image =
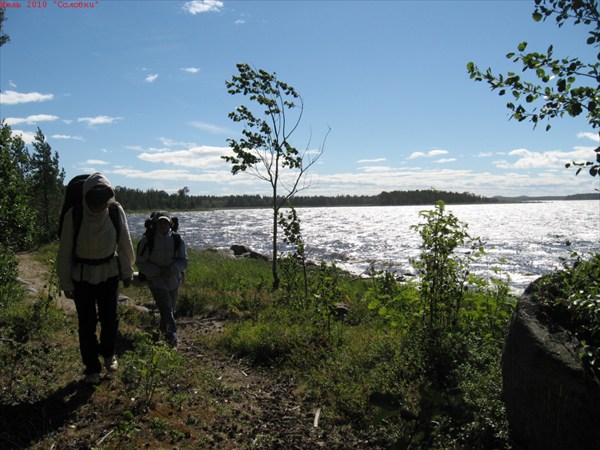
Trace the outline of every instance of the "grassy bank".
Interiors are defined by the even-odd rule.
[[[372,273],[370,279],[358,279],[328,264],[309,268],[306,281],[296,259],[282,259],[282,290],[271,292],[271,264],[251,259],[237,259],[214,251],[190,251],[190,262],[180,294],[178,317],[183,337],[180,351],[169,350],[154,333],[158,318],[138,307],[152,304],[147,288],[130,287],[122,291],[132,302],[122,305],[118,354],[121,367],[116,375],[87,392],[77,381],[81,378],[75,317],[56,307],[56,291],[52,288],[31,299],[8,274],[1,290],[0,400],[7,432],[0,435],[3,448],[56,447],[128,448],[177,446],[181,448],[273,448],[290,443],[289,431],[271,430],[269,437],[256,429],[256,416],[269,407],[246,406],[245,377],[261,375],[262,392],[285,383],[297,404],[316,406],[320,442],[339,449],[352,442],[372,442],[373,449],[396,445],[414,448],[508,448],[507,427],[501,397],[500,353],[507,322],[515,301],[499,280],[470,280],[468,289],[454,291],[447,278],[442,290],[454,297],[433,296],[437,273],[425,273],[421,285],[399,282],[387,273]],[[46,247],[37,255],[51,269],[56,246]],[[241,381],[225,383],[223,374],[233,374],[232,361],[245,361],[235,372]],[[280,387],[268,394],[274,407],[282,402]],[[315,436],[309,434],[293,437],[306,445]],[[281,415],[285,417],[301,406],[286,406]],[[337,445],[325,441],[338,433]],[[4,259],[7,274],[14,262]],[[219,324],[207,331],[203,324]],[[231,436],[224,426],[237,430]]]

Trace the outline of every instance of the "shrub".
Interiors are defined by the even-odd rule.
[[[582,346],[581,356],[585,365],[600,375],[600,253],[596,253],[585,259],[578,256],[572,265],[565,264],[563,270],[557,271],[543,277],[535,282],[532,288],[533,298],[542,304],[546,313],[556,324],[572,332],[578,339]]]

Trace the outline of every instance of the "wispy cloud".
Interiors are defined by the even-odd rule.
[[[221,184],[225,182],[231,183],[233,177],[227,177],[227,173],[219,171],[217,172],[205,172],[201,173],[193,172],[183,169],[179,169],[172,170],[168,169],[147,171],[137,169],[123,168],[118,168],[110,172],[131,179],[146,179],[156,181],[198,182],[205,182],[217,184]]]
[[[51,136],[51,138],[56,139],[67,140],[71,140],[84,141],[84,139],[83,138],[78,136],[74,136],[58,134],[55,134]]]
[[[586,138],[596,142],[600,142],[600,133],[584,132],[580,132],[582,133],[578,133],[577,137],[580,138]]]
[[[147,162],[173,165],[181,167],[201,169],[223,169],[229,165],[220,157],[231,150],[227,147],[221,147],[201,146],[189,149],[181,150],[157,152],[145,152],[138,155],[138,158]]]
[[[78,118],[77,121],[81,123],[85,123],[90,126],[106,124],[111,124],[117,121],[123,119],[120,117],[98,116],[94,117],[86,117]]]
[[[456,161],[456,158],[443,158],[436,160],[435,163],[441,163],[439,164],[454,162]]]
[[[24,93],[20,93],[12,90],[8,90],[4,92],[0,92],[0,104],[10,105],[26,103],[37,102],[41,102],[51,100],[54,98],[54,94],[44,94],[36,92]]]
[[[53,115],[40,114],[36,115],[32,115],[25,118],[9,118],[11,117],[5,119],[5,123],[11,126],[22,123],[31,124],[29,125],[36,124],[39,122],[43,122],[54,121],[58,119],[58,117]]]
[[[194,67],[188,67],[184,68],[180,68],[182,69],[180,70],[188,73],[192,73],[194,74],[200,72],[200,68]]]
[[[183,6],[183,10],[193,15],[209,12],[220,12],[222,7],[224,6],[224,2],[217,0],[197,0],[186,2]]]
[[[195,121],[194,122],[190,122],[190,125],[201,130],[216,134],[228,134],[229,132],[227,129],[217,126],[203,122]]]
[[[109,163],[109,162],[101,160],[88,160],[84,162],[84,164],[93,165],[108,165]]]
[[[420,158],[428,158],[448,154],[448,151],[444,150],[432,150],[428,152],[414,152],[406,158],[406,159],[410,160]]]
[[[383,158],[367,159],[358,160],[357,163],[361,164],[368,163],[375,163],[382,162],[386,161],[386,158],[385,158],[381,157]]]
[[[149,83],[153,83],[159,76],[158,74],[151,74],[147,76],[144,81]]]
[[[192,142],[188,142],[176,141],[172,139],[163,137],[158,138],[163,144],[164,145],[168,147],[183,147],[188,148],[195,147],[199,146],[197,144]]]
[[[137,145],[129,145],[125,147],[129,150],[131,150],[143,153],[155,153],[166,152],[170,150],[169,148],[165,147],[158,148],[156,147],[144,147]]]

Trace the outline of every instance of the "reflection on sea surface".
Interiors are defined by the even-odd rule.
[[[447,209],[468,225],[470,235],[482,237],[487,253],[474,267],[475,273],[491,276],[495,266],[510,277],[510,285],[519,291],[537,277],[561,266],[561,258],[569,258],[572,250],[581,254],[600,251],[600,201],[557,201],[538,203],[464,205],[448,205]],[[357,274],[364,273],[370,266],[405,274],[415,273],[409,259],[419,256],[420,236],[411,226],[423,222],[418,212],[434,207],[414,206],[391,207],[342,207],[297,209],[309,259],[333,261],[340,267]],[[191,212],[172,212],[180,219],[180,231],[189,246],[197,248],[228,248],[233,244],[244,244],[261,253],[269,254],[271,246],[272,211],[267,209],[243,209]],[[130,214],[129,222],[132,235],[140,237],[143,232],[144,214]]]

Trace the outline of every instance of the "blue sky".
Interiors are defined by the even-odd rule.
[[[228,119],[228,113],[247,99],[229,95],[224,83],[236,74],[236,63],[245,63],[274,73],[297,90],[304,100],[304,115],[292,141],[299,149],[318,149],[330,128],[323,155],[310,171],[311,188],[302,195],[372,195],[384,191],[433,188],[486,195],[538,195],[594,192],[599,180],[564,169],[564,162],[592,159],[599,139],[584,118],[555,120],[550,131],[510,120],[505,99],[490,91],[486,84],[470,81],[465,65],[470,61],[496,72],[519,69],[503,56],[525,40],[531,50],[544,51],[553,43],[556,56],[578,57],[591,63],[595,52],[585,44],[586,27],[567,25],[559,29],[553,22],[539,23],[532,21],[533,1],[343,1],[190,1],[98,0],[89,8],[64,8],[69,3],[49,0],[44,8],[27,8],[27,0],[10,2],[22,6],[7,9],[4,30],[12,40],[0,49],[0,116],[29,143],[39,126],[58,155],[68,178],[83,172],[102,171],[114,185],[174,192],[186,186],[193,195],[270,194],[269,185],[246,174],[231,176],[229,165],[219,157],[230,152],[226,139],[240,137],[241,126]]]

